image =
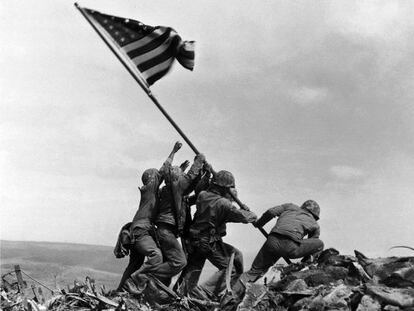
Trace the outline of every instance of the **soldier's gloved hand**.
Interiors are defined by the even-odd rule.
[[[200,153],[195,156],[195,160],[200,160],[198,161],[205,162],[206,160],[206,158],[204,154]]]
[[[184,160],[184,162],[180,164],[180,169],[184,172],[188,167],[190,163],[187,159],[185,162]]]
[[[174,146],[173,148],[173,152],[177,152],[180,148],[181,150],[182,144],[182,143],[178,141],[177,141]]]

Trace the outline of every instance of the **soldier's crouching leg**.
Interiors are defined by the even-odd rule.
[[[289,252],[289,258],[299,258],[309,256],[319,252],[323,250],[324,246],[324,244],[320,239],[314,238],[308,238],[310,239],[305,239],[301,241],[299,245],[293,251]]]

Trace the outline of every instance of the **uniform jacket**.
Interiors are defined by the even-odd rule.
[[[301,241],[306,234],[310,238],[318,238],[320,234],[320,227],[310,212],[292,203],[289,203],[274,207],[267,210],[257,222],[257,225],[261,227],[277,215],[278,219],[271,232],[280,234],[288,237],[295,241]]]
[[[190,228],[190,234],[192,238],[197,238],[197,236],[203,236],[210,235],[210,239],[219,239],[226,234],[226,223],[230,222],[239,223],[250,223],[255,221],[258,217],[252,212],[239,209],[232,205],[231,201],[212,191],[201,191],[197,199],[196,206],[197,209],[194,215],[194,218]]]
[[[196,156],[194,162],[187,173],[184,173],[176,167],[172,167],[171,162],[166,168],[164,172],[167,185],[160,190],[159,197],[159,202],[158,215],[156,220],[156,224],[163,223],[175,226],[179,233],[183,230],[186,218],[186,208],[183,196],[190,193],[195,188],[195,182],[205,162]]]
[[[138,229],[150,230],[155,219],[157,212],[158,190],[163,178],[163,175],[168,169],[171,165],[171,160],[167,159],[161,168],[158,173],[151,177],[147,184],[139,188],[141,195],[139,207],[133,219],[131,227],[131,232]]]

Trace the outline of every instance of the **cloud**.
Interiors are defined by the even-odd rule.
[[[414,213],[412,206],[414,195],[412,191],[412,186],[414,182],[414,161],[411,156],[396,153],[381,162],[381,167],[374,167],[364,175],[364,180],[360,182],[342,183],[340,187],[332,184],[320,192],[322,211],[321,226],[326,247],[332,246],[350,253],[354,249],[369,253],[373,256],[387,256],[389,247],[396,245],[410,245],[414,231],[412,224]]]
[[[401,27],[410,15],[406,12],[409,7],[402,2],[384,1],[366,1],[362,2],[358,1],[349,1],[345,2],[332,2],[330,6],[330,12],[328,22],[339,31],[346,33],[351,33],[363,36],[376,36],[383,37],[385,33],[388,36],[399,33],[395,30]]]
[[[315,88],[303,86],[294,90],[292,93],[292,100],[300,105],[305,106],[320,103],[326,99],[328,95],[328,93],[327,89],[323,88]]]
[[[336,165],[338,166],[332,166],[330,169],[331,174],[340,179],[347,180],[358,178],[363,176],[364,175],[363,171],[359,169],[354,167],[341,165]]]

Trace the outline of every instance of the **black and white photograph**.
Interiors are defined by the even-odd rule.
[[[257,1],[179,0],[41,0],[0,0],[0,221],[1,311],[35,310],[196,311],[414,310],[414,39],[414,2],[393,0],[293,0]]]

